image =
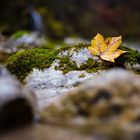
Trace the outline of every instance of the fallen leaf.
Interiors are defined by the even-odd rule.
[[[115,59],[121,55],[122,54],[126,52],[127,51],[124,51],[117,48],[121,45],[122,41],[122,36],[116,37],[110,37],[105,40],[103,36],[101,34],[97,34],[91,41],[91,46],[88,47],[89,51],[94,55],[100,56],[103,60],[109,61],[111,62],[115,62],[115,60],[113,59]]]

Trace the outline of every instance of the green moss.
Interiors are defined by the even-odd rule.
[[[68,56],[58,57],[58,53],[62,52],[63,51],[68,51],[74,48],[74,51],[77,51],[84,47],[86,47],[82,44],[81,44],[74,47],[64,47],[55,51],[48,49],[41,49],[25,50],[21,52],[19,52],[9,58],[6,64],[7,68],[9,69],[12,74],[16,75],[17,78],[21,80],[25,80],[24,79],[32,70],[34,68],[42,69],[50,67],[50,66],[55,59],[56,59],[60,60],[59,64],[60,65],[55,67],[56,70],[61,70],[65,73],[68,73],[69,71],[76,70],[85,70],[85,69],[89,72],[95,72],[100,69],[103,68],[101,64],[92,59],[91,61],[90,58],[87,62],[80,67],[78,67],[74,61],[70,60],[70,57]]]
[[[125,50],[123,51],[127,51],[127,52],[116,59],[116,64],[117,66],[121,66],[124,67],[122,66],[126,67],[123,65],[127,64],[130,64],[131,66],[135,65],[136,64],[140,64],[140,53],[138,51],[130,49],[126,47],[121,46],[120,49]],[[140,68],[134,68],[132,67],[132,70],[138,73],[139,75],[140,73]]]
[[[129,63],[134,64],[140,63],[140,53],[138,51],[134,50],[121,46],[120,49],[125,50],[123,51],[127,51],[127,53],[126,53],[117,59],[117,62],[118,60],[121,64],[125,63]]]
[[[60,48],[57,50],[55,50],[59,53],[63,51],[68,51],[68,52],[72,49],[74,49],[74,51],[78,52],[80,49],[90,46],[86,44],[81,44],[83,43],[79,44],[75,46],[68,46],[64,45]]]
[[[12,35],[17,39],[23,36],[24,35],[30,34],[28,33],[30,32],[23,30],[16,32]]]
[[[79,77],[80,78],[84,78],[85,76],[86,75],[82,73]]]
[[[90,58],[84,63],[79,67],[77,65],[74,61],[70,60],[70,53],[71,49],[74,51],[78,52],[81,48],[87,47],[89,45],[79,44],[79,45],[72,47],[61,47],[63,48],[56,50],[50,49],[46,49],[38,48],[40,49],[27,50],[20,52],[19,52],[14,55],[10,57],[6,63],[7,68],[9,69],[12,74],[16,75],[18,79],[23,80],[32,70],[34,68],[42,69],[50,67],[50,66],[54,60],[59,60],[59,66],[56,66],[55,69],[60,70],[61,70],[65,73],[66,73],[73,70],[85,70],[90,73],[92,72],[96,72],[99,70],[103,70],[108,69],[114,67],[124,67],[125,69],[127,63],[132,65],[135,64],[140,64],[140,53],[137,51],[129,49],[125,47],[121,47],[119,48],[125,50],[128,52],[118,57],[120,58],[117,58],[115,63],[108,62],[104,61],[99,58],[100,60],[101,61],[93,59],[95,58]],[[63,52],[66,50],[68,55],[64,56],[58,56],[59,53]],[[140,73],[140,68],[134,69],[136,68],[132,68],[132,70],[137,71],[135,72]]]
[[[65,73],[69,73],[68,72],[73,70],[77,70],[78,68],[75,62],[70,60],[69,56],[64,56],[60,58],[58,59],[60,59],[59,66],[55,67],[56,70],[62,70],[64,74]]]
[[[103,70],[107,68],[104,64],[105,63],[99,62],[91,58],[90,58],[85,62],[87,63],[85,63],[80,66],[80,70],[85,70],[90,73],[95,72],[97,72],[99,70]]]
[[[73,51],[78,53],[81,49],[86,47],[90,45],[84,44],[80,44],[73,47],[74,46],[72,46],[60,48],[61,49],[57,50],[58,53],[62,52],[67,51],[67,54],[69,55],[65,56],[59,58],[60,62],[60,65],[55,67],[57,70],[61,70],[65,73],[66,73],[73,70],[85,70],[90,73],[95,72],[99,71],[97,70],[102,70],[106,68],[104,65],[91,58],[90,58],[85,62],[87,63],[83,63],[79,68],[77,65],[74,61],[70,60],[70,55],[69,53],[72,49]]]
[[[125,64],[129,64],[132,65],[136,64],[140,64],[140,53],[138,51],[134,50],[131,49],[123,46],[121,46],[118,48],[128,52],[124,54],[119,57],[115,60],[115,63],[113,63],[101,60],[103,61],[99,62],[91,58],[88,59],[86,63],[83,63],[80,67],[80,68],[77,67],[75,63],[76,62],[70,61],[69,57],[62,57],[60,61],[61,63],[61,67],[57,68],[58,69],[62,70],[61,68],[63,67],[65,72],[69,72],[71,69],[76,70],[85,70],[90,73],[95,72],[97,72],[99,70],[104,70],[109,68],[118,67],[126,68]],[[58,52],[64,51],[68,51],[72,49],[77,52],[81,49],[90,45],[87,44],[80,44],[74,47],[72,46],[68,47],[64,47],[58,50]],[[132,68],[132,70],[138,73],[139,75],[140,73],[140,68]],[[63,65],[65,64],[68,64],[66,65],[65,66],[64,68]]]
[[[6,63],[7,68],[9,69],[11,73],[16,75],[18,79],[23,80],[32,70],[34,68],[42,69],[50,67],[51,63],[56,59],[57,55],[55,55],[55,53],[49,50],[45,49],[34,49],[32,50],[27,50],[19,52],[14,55],[10,57]]]

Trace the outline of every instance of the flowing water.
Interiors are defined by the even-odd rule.
[[[43,34],[44,32],[44,25],[42,17],[39,13],[40,12],[38,12],[34,9],[33,8],[29,8],[29,10],[28,10],[32,20],[32,27],[33,31],[39,32],[39,33]]]

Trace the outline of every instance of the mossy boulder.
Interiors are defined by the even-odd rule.
[[[105,70],[116,67],[121,67],[133,70],[139,73],[140,68],[139,65],[140,53],[136,51],[122,47],[120,48],[128,51],[126,54],[122,55],[117,59],[115,63],[108,62],[104,61],[97,56],[92,55],[89,51],[87,47],[89,45],[80,44],[80,45],[69,47],[65,47],[57,50],[45,49],[35,49],[22,51],[17,53],[10,57],[6,63],[6,66],[12,74],[14,74],[17,78],[30,87],[34,90],[38,100],[39,108],[43,108],[52,102],[54,102],[63,95],[67,93],[89,78],[94,78],[100,73]]]
[[[53,62],[56,57],[54,54],[54,52],[46,49],[36,49],[32,50],[27,50],[19,52],[14,55],[10,57],[6,63],[6,65],[9,70],[12,74],[16,75],[18,79],[23,80],[33,69],[34,68],[42,69],[50,67],[51,63]]]
[[[70,47],[64,47],[55,51],[54,51],[50,49],[35,49],[22,51],[17,53],[9,58],[6,64],[7,67],[12,74],[16,75],[18,79],[22,80],[34,69],[32,68],[41,69],[46,69],[53,65],[56,70],[61,70],[65,73],[66,73],[73,70],[78,70],[76,71],[84,70],[90,73],[96,72],[102,70],[108,69],[114,67],[121,67],[134,70],[135,72],[140,73],[140,53],[137,51],[124,47],[119,47],[122,49],[127,51],[128,52],[116,59],[115,63],[112,63],[101,60],[98,56],[94,56],[88,51],[87,47],[88,45],[81,44],[76,46]],[[57,65],[55,64],[58,63]]]

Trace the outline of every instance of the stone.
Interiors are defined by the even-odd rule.
[[[140,131],[140,122],[139,118],[140,112],[140,76],[132,73],[123,69],[114,69],[112,70],[106,71],[96,77],[96,78],[88,80],[74,90],[69,93],[56,102],[48,106],[42,113],[42,117],[44,118],[44,123],[47,118],[47,123],[62,127],[65,126],[65,128],[71,128],[81,133],[85,133],[89,135],[98,140],[103,139],[112,140],[117,139],[124,140],[122,139],[129,140],[138,140]]]
[[[129,51],[117,59],[115,63],[107,62],[102,60],[97,56],[91,54],[88,49],[88,45],[80,44],[77,46],[67,47],[56,50],[43,49],[27,50],[16,54],[9,58],[6,64],[11,73],[15,75],[22,81],[34,90],[37,97],[38,103],[40,108],[43,108],[52,102],[54,102],[70,90],[72,90],[80,84],[87,79],[96,77],[101,72],[114,67],[121,67],[135,71],[139,74],[140,67],[139,65],[140,53],[134,50],[132,50],[124,47],[120,48]]]
[[[90,74],[85,71],[72,71],[65,74],[63,74],[63,72],[59,70],[56,70],[51,67],[50,68],[43,71],[37,69],[33,69],[33,71],[25,80],[26,84],[33,89],[34,89],[38,102],[39,108],[42,109],[51,103],[56,101],[61,97],[65,95],[68,91],[72,90],[77,86],[84,81],[89,78],[94,78],[97,74],[98,73],[94,73]],[[81,76],[82,74],[83,76],[83,77]]]
[[[27,49],[29,49],[41,47],[46,43],[46,41],[44,37],[38,34],[40,33],[36,32],[31,32],[23,31],[20,31],[16,32],[12,35],[6,40],[4,41],[2,47],[1,45],[0,50],[6,53],[15,53],[15,52]]]
[[[0,131],[2,131],[6,129],[10,129],[16,127],[23,126],[27,124],[29,124],[34,121],[35,117],[36,115],[37,117],[37,111],[36,100],[35,96],[32,91],[28,88],[24,86],[10,75],[9,73],[4,67],[0,66]]]
[[[65,39],[64,37],[64,42],[66,45],[70,45],[71,46],[76,45],[81,43],[85,44],[89,44],[90,42],[90,41],[80,37],[66,37]]]

